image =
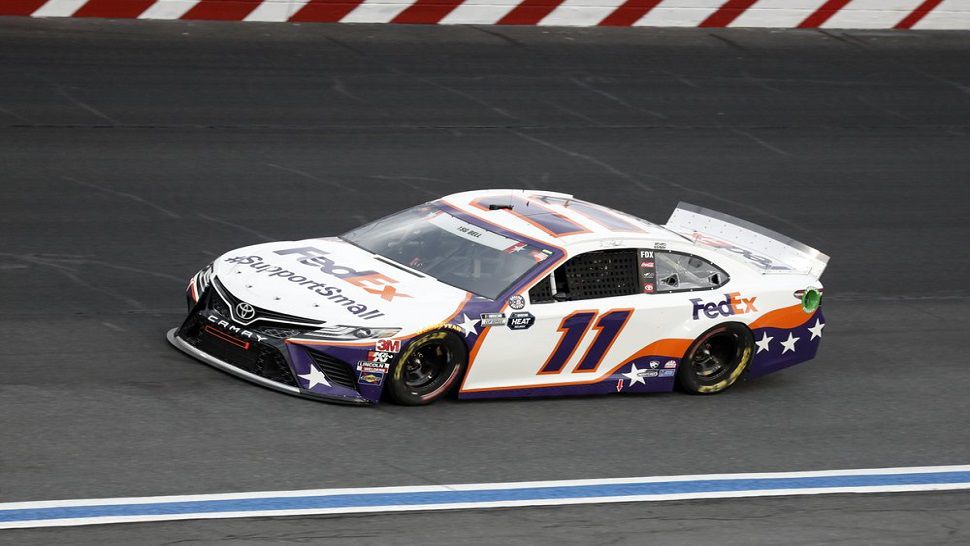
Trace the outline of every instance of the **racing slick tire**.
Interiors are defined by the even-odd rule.
[[[753,356],[754,340],[752,333],[745,325],[738,323],[724,323],[716,326],[706,331],[694,341],[685,354],[677,373],[677,383],[685,391],[691,394],[712,394],[724,391],[736,382],[747,368]]]
[[[421,336],[410,343],[402,354],[391,373],[388,391],[390,398],[397,403],[405,405],[423,405],[431,403],[447,394],[462,374],[467,364],[468,352],[464,342],[456,333],[444,330],[438,330]]]

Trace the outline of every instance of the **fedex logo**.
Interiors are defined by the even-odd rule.
[[[330,253],[311,247],[304,247],[275,251],[276,254],[283,255],[297,254],[302,256],[297,262],[313,267],[317,267],[325,273],[332,275],[357,286],[370,293],[376,294],[387,301],[391,301],[396,297],[409,298],[413,296],[398,292],[392,284],[399,282],[376,271],[358,271],[349,267],[339,265],[333,260],[325,256]]]
[[[724,293],[724,299],[717,302],[705,302],[700,298],[689,299],[693,305],[692,318],[697,321],[701,312],[708,318],[716,318],[719,316],[727,316],[750,313],[759,311],[754,305],[757,297],[743,298],[740,296],[740,292]]]

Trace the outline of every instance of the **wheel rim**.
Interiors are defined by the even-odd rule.
[[[420,389],[432,384],[441,376],[443,371],[447,369],[452,361],[451,351],[442,343],[433,342],[418,348],[413,351],[404,364],[404,380],[407,387],[414,389]]]
[[[730,332],[720,332],[712,335],[703,340],[697,347],[691,359],[691,369],[697,379],[704,383],[720,381],[725,375],[729,374],[738,359],[740,345],[738,336]]]

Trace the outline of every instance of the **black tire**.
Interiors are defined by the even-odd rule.
[[[423,335],[408,344],[391,373],[388,389],[388,394],[393,401],[405,405],[423,405],[431,403],[447,394],[464,371],[467,363],[467,348],[461,338],[454,332],[440,330]]]
[[[685,391],[692,394],[712,394],[724,391],[736,382],[748,367],[753,354],[754,340],[751,332],[745,325],[737,323],[726,323],[714,327],[705,332],[695,340],[686,353],[678,368],[677,381],[680,387]]]

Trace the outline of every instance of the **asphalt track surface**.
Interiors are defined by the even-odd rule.
[[[0,29],[0,501],[345,487],[962,464],[970,462],[968,331],[970,215],[970,33],[935,33],[621,29],[453,28],[4,19]],[[481,402],[446,401],[429,407],[342,407],[293,398],[249,384],[189,359],[166,344],[164,332],[182,320],[184,283],[198,268],[227,249],[262,241],[335,234],[390,212],[455,191],[486,187],[524,187],[565,191],[662,222],[680,199],[727,212],[792,236],[831,255],[824,302],[828,324],[817,360],[707,398],[679,394]],[[706,501],[368,516],[153,523],[0,532],[0,542],[37,543],[304,541],[327,538],[356,542],[503,542],[934,543],[970,541],[970,494],[953,492]]]

